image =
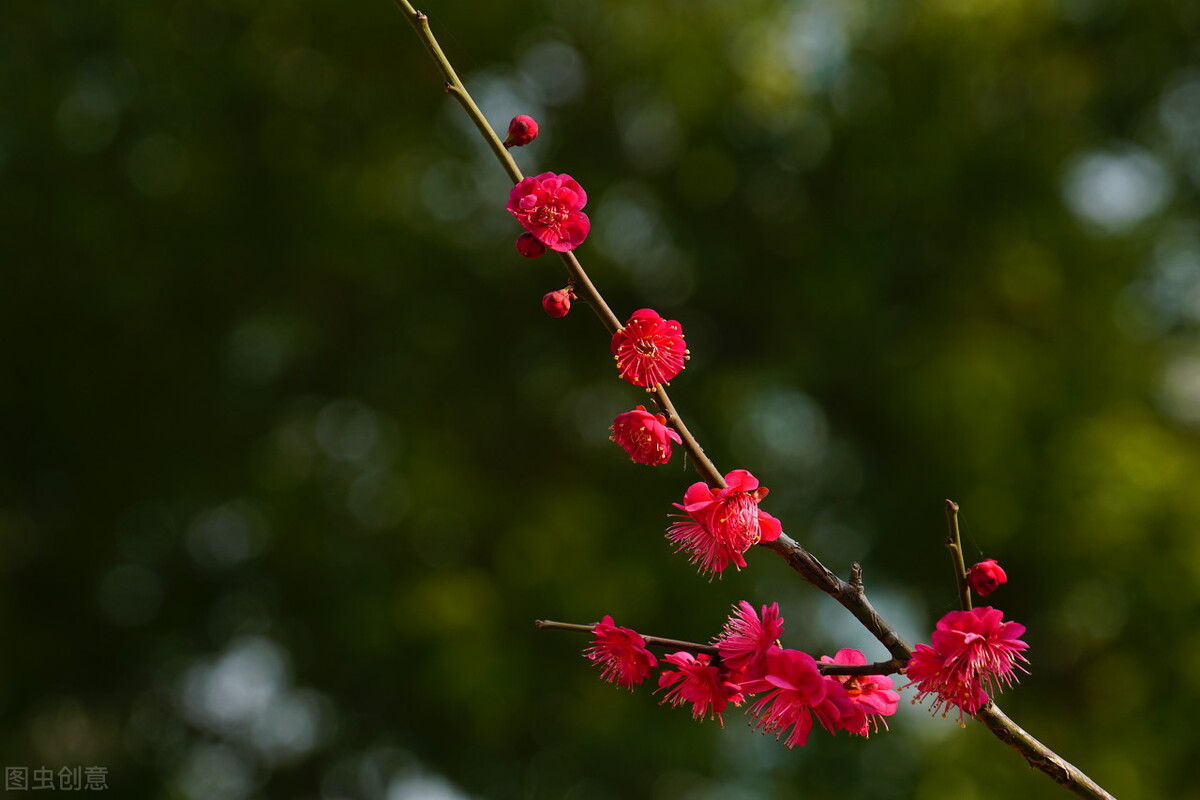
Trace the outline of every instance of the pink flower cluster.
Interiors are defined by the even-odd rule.
[[[717,655],[680,650],[663,657],[662,661],[674,669],[663,667],[658,679],[658,690],[664,692],[662,703],[677,707],[689,704],[695,719],[716,718],[723,724],[723,713],[729,705],[738,706],[757,695],[747,710],[756,729],[783,739],[786,747],[804,746],[812,729],[814,717],[831,734],[841,729],[864,737],[897,709],[898,696],[889,677],[881,675],[859,676],[823,675],[819,664],[862,665],[867,663],[861,651],[845,649],[819,662],[804,652],[782,648],[777,641],[784,627],[777,603],[761,607],[761,614],[744,600],[737,605],[716,641]],[[603,679],[629,689],[647,678],[659,661],[647,650],[645,638],[628,629],[616,627],[608,616],[593,628],[594,642],[584,654],[601,666]]]
[[[861,669],[869,663],[861,652],[847,648],[817,660],[807,653],[782,647],[778,641],[785,628],[776,603],[756,609],[742,600],[711,647],[693,646],[658,657],[649,650],[647,638],[631,629],[617,626],[610,615],[592,628],[593,642],[584,654],[601,669],[602,679],[631,690],[659,670],[657,683],[664,705],[689,706],[695,719],[718,718],[729,706],[746,704],[755,728],[783,740],[788,748],[805,745],[816,722],[832,734],[839,730],[866,737],[896,711],[899,696],[890,677]],[[944,715],[957,708],[960,723],[988,703],[991,694],[1016,682],[1028,645],[1019,639],[1026,627],[1005,620],[998,609],[987,607],[947,613],[938,623],[929,644],[917,644],[905,670],[919,700],[933,695],[932,711]],[[740,469],[725,474],[723,487],[697,481],[686,490],[666,536],[704,575],[721,575],[728,566],[746,567],[745,552],[755,545],[775,541],[782,535],[781,522],[758,507],[769,491],[750,472]],[[586,191],[570,175],[547,172],[520,180],[511,190],[506,207],[525,230],[514,243],[521,256],[537,259],[549,249],[565,254],[582,245],[590,231]],[[620,379],[653,393],[679,375],[690,357],[681,324],[643,307],[612,333],[610,347]],[[684,443],[678,418],[652,413],[641,405],[614,418],[611,438],[637,463],[662,466],[672,458],[672,445]],[[993,558],[975,564],[964,577],[971,590],[982,598],[1008,581],[1005,571]],[[538,123],[527,115],[513,118],[503,145],[507,148],[529,145],[538,135]],[[566,287],[543,295],[542,307],[550,317],[564,318],[577,298],[572,281]],[[589,286],[583,299],[595,302]],[[671,408],[659,397],[664,412]]]
[[[1017,681],[1016,670],[1026,671],[1019,662],[1028,662],[1023,653],[1029,646],[1018,638],[1026,631],[1025,626],[1015,622],[1003,622],[1003,612],[991,607],[981,607],[966,611],[952,611],[939,620],[931,637],[931,645],[917,644],[906,671],[912,685],[917,685],[917,701],[928,695],[936,695],[930,711],[946,716],[951,706],[957,708],[960,725],[964,714],[973,715],[989,701],[989,695]]]
[[[515,242],[516,251],[528,258],[537,258],[544,254],[547,248],[559,252],[569,252],[580,246],[590,231],[590,220],[582,210],[587,202],[587,193],[571,175],[546,172],[536,176],[523,178],[510,191],[506,208],[525,229]],[[539,124],[529,115],[518,115],[511,120],[503,146],[508,148],[525,146],[534,141],[539,133]]]

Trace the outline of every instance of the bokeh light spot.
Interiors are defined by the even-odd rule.
[[[1170,190],[1167,173],[1158,159],[1149,153],[1138,148],[1126,147],[1112,151],[1094,151],[1080,155],[1070,162],[1063,177],[1063,193],[1069,207],[1080,219],[1105,233],[1123,233],[1161,209],[1168,197]]]

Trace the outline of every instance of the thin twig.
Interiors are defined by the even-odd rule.
[[[903,668],[904,663],[893,660],[862,665],[849,665],[818,662],[817,667],[823,675],[849,675],[853,676],[886,675],[900,672]],[[659,647],[671,650],[685,650],[691,652],[719,656],[719,651],[717,645],[706,645],[687,641],[640,634],[648,647]],[[566,623],[548,620],[535,620],[535,627],[544,630],[555,630],[585,633],[591,633],[596,624],[588,625],[573,623]]]
[[[659,647],[672,650],[685,650],[696,653],[701,653],[715,656],[719,654],[716,645],[707,645],[681,640],[645,635],[639,633],[645,641],[647,646]],[[597,623],[586,625],[574,623],[567,623],[548,620],[535,620],[535,627],[542,630],[555,630],[586,633],[591,633]]]
[[[502,142],[467,90],[430,29],[428,16],[415,9],[408,0],[393,0],[394,4],[403,12],[443,76],[445,90],[458,101],[481,134],[514,184],[518,183],[524,178],[512,155]],[[660,385],[650,389],[651,399],[679,434],[694,466],[704,480],[711,485],[721,487],[725,486],[723,477],[688,430],[682,419],[676,412],[664,387]],[[559,254],[562,261],[575,285],[575,293],[589,305],[611,335],[623,326],[592,282],[573,252],[564,252]]]

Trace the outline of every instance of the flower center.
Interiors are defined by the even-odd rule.
[[[758,543],[761,537],[757,502],[747,493],[741,493],[725,502],[718,524],[728,538],[730,544],[741,552]]]
[[[641,449],[646,449],[654,444],[654,440],[648,428],[643,425],[635,432],[632,438],[635,444]]]
[[[556,227],[566,220],[568,213],[565,209],[556,205],[548,204],[542,206],[537,212],[537,221],[548,227]]]

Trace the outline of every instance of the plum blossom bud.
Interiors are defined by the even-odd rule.
[[[570,309],[572,299],[574,299],[573,292],[568,288],[564,288],[559,290],[548,293],[542,298],[542,305],[547,314],[555,318],[560,318],[566,316]]]
[[[504,144],[506,148],[528,145],[538,136],[538,124],[532,117],[525,115],[518,115],[511,120]]]
[[[967,573],[967,580],[972,590],[981,597],[987,596],[1001,585],[1007,582],[1007,577],[1005,572],[994,559],[988,559],[972,566]]]
[[[527,258],[538,258],[546,252],[546,246],[534,236],[531,233],[525,232],[518,237],[515,243],[516,250],[523,256]]]

